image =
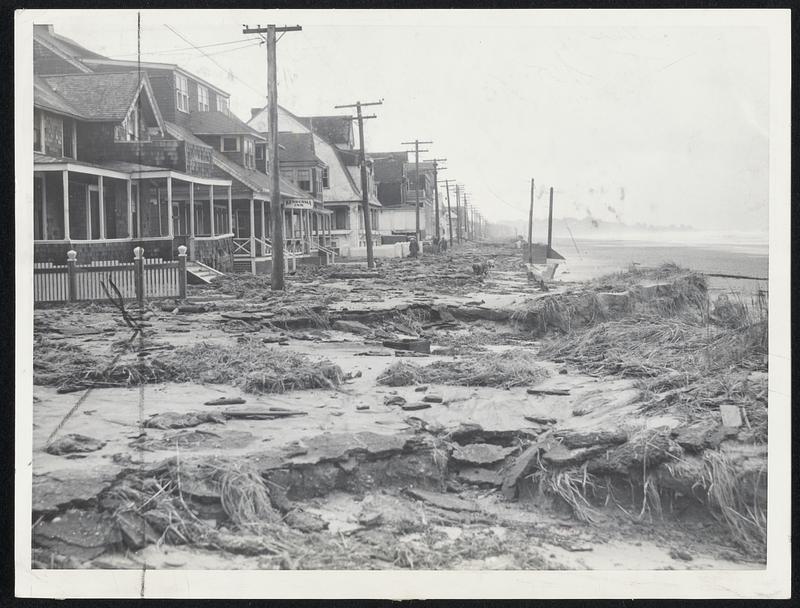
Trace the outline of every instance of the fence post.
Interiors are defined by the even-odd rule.
[[[136,296],[137,302],[140,308],[143,306],[144,300],[144,261],[143,257],[144,249],[141,247],[137,247],[133,249],[134,255],[134,279]]]
[[[179,295],[180,300],[186,300],[187,284],[186,270],[187,254],[187,247],[182,245],[178,247],[178,260],[179,264],[178,269]]]
[[[77,271],[76,264],[77,252],[73,250],[69,250],[67,253],[68,288],[68,302],[77,302]]]

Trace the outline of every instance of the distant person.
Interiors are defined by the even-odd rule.
[[[419,245],[415,237],[411,237],[409,245],[409,257],[414,258],[418,257],[419,249]]]

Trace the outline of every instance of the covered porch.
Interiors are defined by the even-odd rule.
[[[232,266],[231,246],[231,181],[205,178],[130,163],[112,162],[102,166],[36,155],[34,166],[34,258],[36,262],[64,263],[69,249],[76,250],[82,263],[105,261],[131,261],[134,247],[143,246],[147,258],[170,260],[177,259],[177,246],[187,245],[190,259],[202,262],[224,271],[226,266]]]
[[[263,263],[272,261],[272,231],[270,202],[266,196],[255,194],[248,199],[233,199],[233,240],[234,263],[237,271],[257,273],[268,265]],[[323,254],[331,254],[332,230],[331,212],[315,205],[312,201],[289,199],[283,202],[283,226],[286,256],[295,262],[304,258],[313,260],[321,258]]]

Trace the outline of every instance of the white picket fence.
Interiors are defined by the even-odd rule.
[[[33,287],[35,303],[56,302],[102,301],[108,298],[100,283],[104,283],[110,288],[110,280],[114,283],[124,299],[136,299],[142,301],[146,298],[175,297],[182,299],[186,297],[186,248],[181,245],[177,261],[166,261],[160,258],[145,259],[141,248],[134,249],[134,262],[104,261],[95,261],[85,265],[78,264],[76,252],[70,250],[66,264],[58,265],[47,262],[34,263]]]

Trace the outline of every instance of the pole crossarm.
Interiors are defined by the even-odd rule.
[[[251,28],[245,24],[243,26],[243,34],[249,34],[268,33],[270,26],[275,32],[302,31],[302,26],[297,25],[295,26],[279,26],[269,25],[266,27],[261,27],[259,24],[256,28]]]

